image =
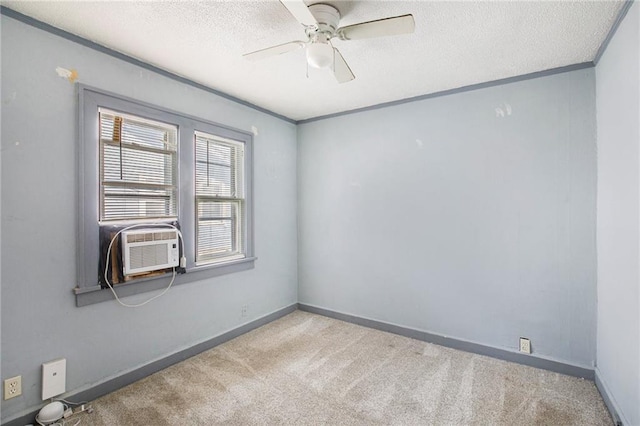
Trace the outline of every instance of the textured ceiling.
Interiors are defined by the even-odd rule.
[[[592,61],[611,27],[623,3],[619,1],[510,1],[451,2],[411,1],[327,1],[307,1],[333,4],[342,13],[341,26],[409,13],[415,16],[416,30],[414,34],[372,39],[334,42],[357,77],[353,82],[338,84],[328,70],[309,69],[309,78],[303,49],[254,63],[243,59],[242,54],[290,41],[305,39],[303,28],[278,1],[120,1],[85,2],[81,1],[2,1],[4,6],[225,93],[296,120],[304,119],[568,65]]]

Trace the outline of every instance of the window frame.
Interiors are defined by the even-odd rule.
[[[185,239],[186,273],[177,276],[174,285],[200,280],[253,268],[256,258],[254,254],[253,189],[253,134],[182,113],[81,84],[77,84],[79,104],[78,115],[78,201],[77,270],[75,293],[77,307],[114,299],[110,289],[103,289],[98,283],[99,243],[99,174],[98,111],[100,107],[178,126],[178,196],[177,215]],[[195,163],[195,135],[196,131],[244,143],[244,174],[245,210],[242,219],[244,257],[230,261],[196,265],[195,260],[196,232]],[[166,287],[170,273],[159,277],[145,278],[114,286],[119,297],[150,291]],[[129,223],[151,223],[172,222],[173,220],[154,220],[131,220]]]

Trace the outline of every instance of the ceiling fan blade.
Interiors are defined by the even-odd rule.
[[[361,23],[339,28],[337,32],[338,37],[343,40],[352,40],[394,35],[414,33],[415,27],[414,17],[410,14],[405,15]]]
[[[345,83],[355,79],[355,76],[339,51],[334,47],[334,73],[336,80],[340,83]]]
[[[299,41],[293,41],[287,43],[271,47],[253,52],[243,55],[243,57],[251,61],[255,61],[278,55],[286,53],[302,48],[305,44],[305,42]]]
[[[307,6],[303,0],[280,0],[283,5],[285,6],[298,22],[305,26],[317,26],[317,20],[309,10]]]

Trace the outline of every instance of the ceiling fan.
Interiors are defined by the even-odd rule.
[[[413,33],[415,26],[414,20],[411,14],[370,21],[338,28],[340,13],[336,8],[328,4],[319,3],[308,6],[301,0],[280,0],[281,2],[304,28],[307,37],[306,41],[294,41],[260,50],[243,55],[246,59],[254,61],[277,55],[286,53],[306,47],[306,56],[308,65],[317,68],[331,68],[338,82],[343,83],[353,80],[355,76],[341,54],[331,43],[331,39],[336,38],[343,40],[354,40],[377,37]]]

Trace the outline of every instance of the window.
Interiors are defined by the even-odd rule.
[[[177,126],[144,119],[130,115],[99,108],[100,180],[100,222],[137,219],[162,218],[177,218]]]
[[[79,85],[80,105],[79,221],[78,264],[76,303],[80,306],[114,298],[109,290],[103,291],[99,284],[100,240],[106,233],[136,223],[179,223],[184,239],[184,254],[187,260],[186,274],[176,277],[175,285],[252,268],[255,260],[253,250],[252,157],[253,137],[251,133],[234,129],[144,103]],[[115,287],[117,294],[124,296],[166,287],[166,280],[151,277],[128,281]]]
[[[195,150],[196,214],[196,264],[203,264],[212,263],[226,259],[242,257],[242,221],[244,206],[243,170],[244,158],[244,147],[242,143],[202,133],[196,131],[195,140]]]

